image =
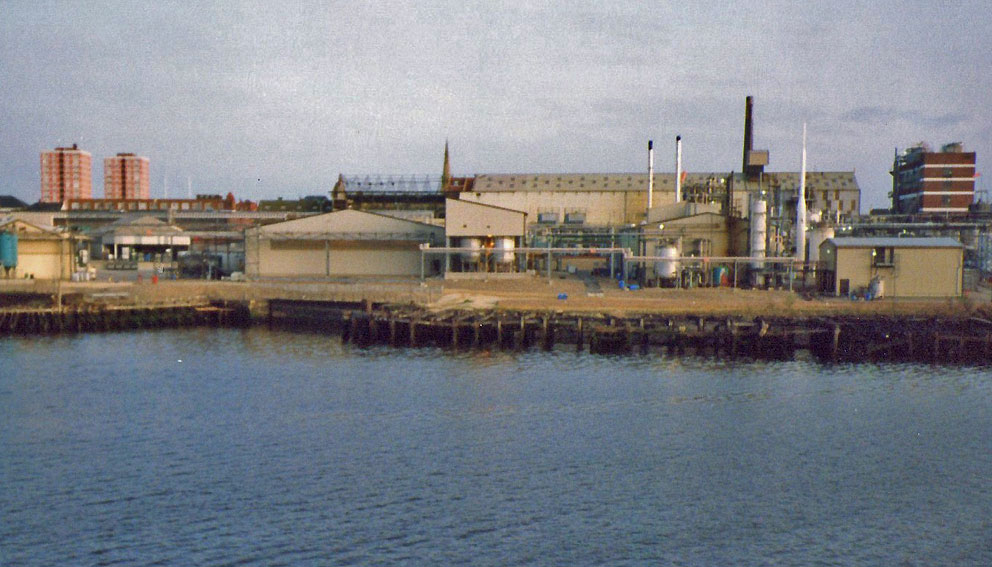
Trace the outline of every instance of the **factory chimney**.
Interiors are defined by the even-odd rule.
[[[648,181],[647,204],[646,218],[647,218],[653,205],[652,201],[653,197],[653,186],[654,164],[653,139],[648,141]]]
[[[675,203],[680,203],[682,198],[682,147],[681,136],[676,136],[676,169],[675,192]]]
[[[755,180],[759,178],[764,168],[768,163],[769,154],[768,150],[753,150],[753,96],[746,96],[745,121],[742,170],[746,179],[751,180]]]

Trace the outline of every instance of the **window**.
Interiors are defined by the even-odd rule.
[[[570,224],[583,224],[585,221],[585,212],[570,212],[565,214],[565,223]]]
[[[943,207],[947,207],[951,206],[951,195],[942,195],[942,205]]]
[[[872,250],[872,266],[879,267],[894,266],[894,248],[890,247],[877,247]]]
[[[553,224],[558,222],[558,212],[540,212],[538,215],[538,223]]]

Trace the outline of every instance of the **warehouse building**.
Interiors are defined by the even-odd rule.
[[[364,211],[343,210],[249,229],[245,233],[245,274],[250,278],[289,277],[410,276],[420,276],[422,268],[421,244],[442,245],[444,241],[444,228]],[[434,275],[441,270],[441,259],[436,259],[424,267],[426,275]]]

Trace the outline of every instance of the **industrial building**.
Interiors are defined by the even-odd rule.
[[[897,214],[932,213],[967,214],[974,199],[976,152],[964,152],[961,143],[945,144],[939,152],[932,151],[926,143],[920,143],[905,150],[900,154],[897,148],[892,171],[893,185],[891,195],[893,212]]]
[[[521,211],[455,199],[446,199],[446,219],[445,228],[446,246],[462,248],[466,251],[453,257],[449,254],[445,255],[445,277],[456,277],[455,274],[481,274],[520,273],[526,269],[525,258],[519,258],[514,251],[525,244],[527,224],[527,214]]]
[[[98,238],[100,249],[92,251],[93,258],[110,258],[153,262],[169,261],[181,252],[190,249],[191,238],[180,228],[149,215],[130,215],[122,218],[94,232],[94,237]]]
[[[69,198],[90,198],[92,194],[92,159],[90,153],[79,149],[76,143],[69,147],[58,147],[53,150],[41,152],[40,161],[41,195],[40,202],[45,203],[60,203]]]
[[[441,272],[440,258],[425,266],[422,262],[421,243],[440,247],[444,242],[444,228],[363,211],[344,210],[251,228],[245,231],[245,274],[250,278],[287,277],[409,276],[432,275]]]
[[[115,157],[104,158],[104,195],[106,199],[150,199],[149,159],[132,153],[118,153]]]
[[[0,277],[8,279],[20,279],[24,278],[52,280],[57,279],[68,279],[76,269],[78,237],[50,226],[37,225],[17,218],[8,217],[0,220]]]
[[[962,295],[963,261],[963,246],[957,240],[949,238],[876,238],[843,237],[826,239],[820,246],[819,290],[832,295],[845,296],[853,294],[861,296],[868,294],[874,297],[956,297]]]

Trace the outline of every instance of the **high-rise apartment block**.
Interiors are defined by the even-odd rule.
[[[896,154],[891,173],[893,177],[892,212],[905,214],[922,213],[967,213],[974,198],[976,152],[963,152],[962,143],[945,144],[939,152],[933,152],[926,144],[922,143]]]
[[[71,148],[61,147],[41,153],[41,202],[48,203],[60,203],[69,198],[80,198],[87,199],[92,197],[92,190],[91,153],[78,149],[78,145],[74,144]]]
[[[149,169],[149,158],[138,156],[132,153],[118,153],[116,157],[104,158],[104,193],[106,199],[150,199]]]

